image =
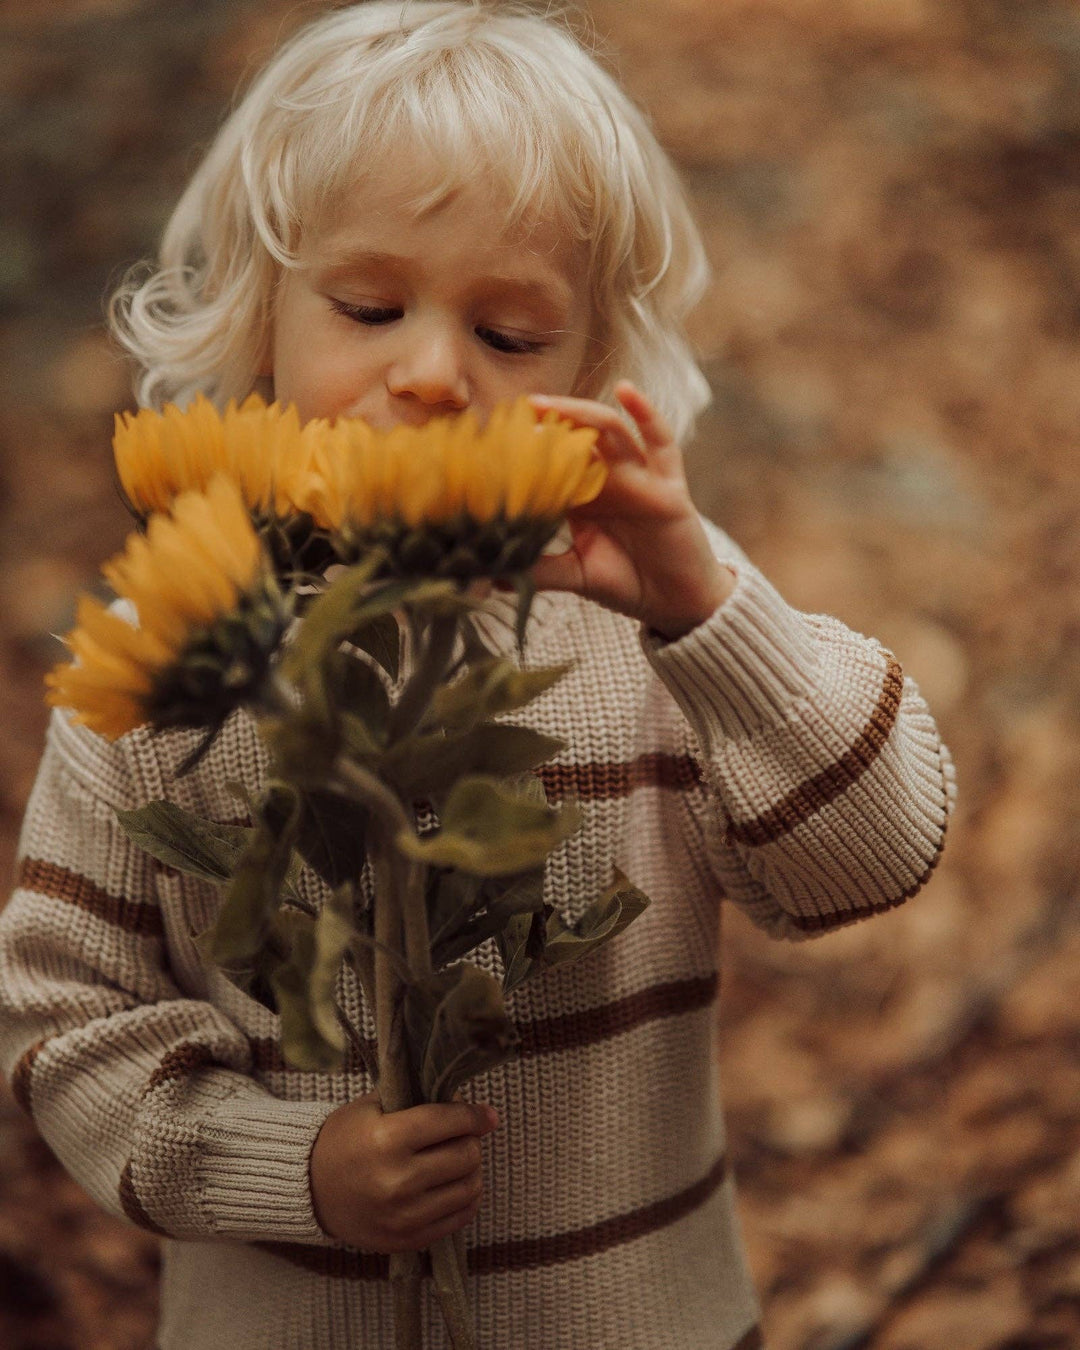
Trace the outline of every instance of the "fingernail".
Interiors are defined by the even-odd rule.
[[[488,1106],[485,1109],[488,1119],[490,1127],[494,1129],[499,1125],[500,1119],[498,1114],[492,1107]]]

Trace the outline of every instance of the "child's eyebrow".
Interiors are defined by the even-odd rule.
[[[481,294],[509,295],[528,303],[535,303],[555,312],[561,317],[570,311],[573,301],[573,293],[568,282],[555,272],[541,276],[531,276],[495,273],[485,273],[475,278],[472,288]],[[378,270],[394,275],[405,275],[412,260],[392,253],[359,249],[350,249],[329,256],[317,269],[320,280],[325,284]]]

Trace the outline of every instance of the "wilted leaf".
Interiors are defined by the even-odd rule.
[[[483,876],[498,876],[525,871],[542,863],[549,853],[579,827],[580,811],[571,802],[556,810],[508,789],[493,778],[477,776],[462,778],[448,793],[442,815],[442,828],[435,834],[421,839],[404,830],[395,838],[399,850],[420,861],[455,868]]]
[[[305,915],[290,914],[291,953],[288,960],[277,966],[270,976],[280,1018],[282,1048],[285,1061],[299,1069],[317,1072],[330,1071],[341,1067],[345,1041],[343,1032],[335,1020],[333,1026],[324,1028],[314,1017],[311,996],[311,974],[316,958],[316,921]],[[323,1033],[330,1030],[329,1038]]]
[[[381,613],[370,616],[349,633],[346,641],[371,656],[393,681],[397,681],[400,665],[400,628],[397,618],[391,613]]]
[[[359,878],[366,859],[365,843],[368,818],[366,809],[351,799],[327,789],[311,789],[303,793],[301,814],[296,841],[296,849],[312,869],[332,888]]]
[[[519,654],[523,653],[527,625],[536,592],[536,584],[531,571],[515,572],[511,579],[518,600],[515,629],[516,644]]]
[[[245,969],[250,967],[266,937],[272,917],[279,904],[286,874],[290,863],[300,812],[299,795],[289,785],[278,783],[271,786],[250,839],[239,859],[226,889],[225,900],[213,927],[209,947],[213,960],[223,967]]]
[[[117,810],[116,815],[121,827],[137,846],[165,865],[215,883],[225,883],[233,873],[237,861],[255,831],[252,827],[236,826],[210,821],[165,800],[156,800],[136,810]]]
[[[421,798],[441,792],[466,775],[519,775],[547,761],[564,748],[565,742],[525,727],[489,723],[466,731],[443,735],[435,733],[409,736],[392,747],[380,761],[381,771],[393,781],[404,797]]]
[[[471,727],[484,720],[523,707],[551,687],[572,668],[569,663],[531,670],[523,670],[505,658],[490,656],[475,660],[462,678],[437,690],[432,701],[431,711],[425,725],[451,729]]]
[[[615,880],[602,896],[592,903],[575,923],[569,924],[555,911],[548,920],[542,962],[546,965],[562,964],[580,959],[624,930],[649,905],[649,898],[617,871]]]
[[[338,710],[358,718],[363,722],[374,742],[378,745],[385,733],[390,710],[390,702],[384,683],[375,670],[366,660],[345,650],[332,653],[328,658],[331,691],[336,695]]]
[[[449,579],[425,579],[409,583],[401,603],[403,608],[415,619],[424,620],[469,614],[477,610],[477,604],[457,582]]]
[[[621,932],[643,912],[650,902],[647,896],[620,872],[616,871],[615,880],[602,896],[592,903],[575,923],[569,924],[550,906],[545,906],[543,915],[516,915],[506,927],[498,942],[505,967],[503,990],[510,992],[542,968],[580,960]]]
[[[344,1044],[343,1033],[336,1014],[336,985],[343,958],[354,935],[352,886],[346,885],[333,890],[315,919],[314,942],[309,984],[309,999],[312,1021],[327,1044],[341,1048]]]
[[[228,882],[245,850],[256,834],[256,827],[224,824],[206,819],[165,800],[158,799],[141,808],[129,811],[117,810],[116,814],[121,827],[138,846],[160,862],[185,873],[221,885]],[[283,883],[286,894],[299,900],[298,888],[300,864],[294,859],[287,870]]]
[[[448,1101],[464,1081],[513,1057],[521,1041],[518,1032],[507,1016],[499,983],[489,974],[470,964],[459,964],[407,986],[405,1001],[405,1028],[413,1062],[420,1065],[419,1078],[426,1101]]]
[[[325,681],[328,659],[348,638],[365,616],[381,612],[378,599],[370,597],[371,583],[383,556],[376,551],[337,578],[309,608],[294,639],[285,649],[281,665],[283,675],[303,690],[306,704],[326,722],[333,721],[333,709]],[[386,607],[392,610],[398,601],[394,599]]]
[[[455,871],[439,871],[429,908],[433,962],[437,968],[460,959],[489,937],[498,936],[514,916],[522,913],[530,914],[541,909],[543,889],[543,867],[538,867],[516,876],[479,878]]]

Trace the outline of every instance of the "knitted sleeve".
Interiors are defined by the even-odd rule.
[[[307,1158],[330,1103],[280,1101],[249,1076],[252,1049],[237,1027],[207,1002],[184,996],[167,964],[167,917],[154,898],[152,863],[118,828],[113,808],[138,805],[121,739],[115,746],[69,725],[58,715],[54,717],[22,831],[14,893],[0,916],[0,1067],[60,1162],[103,1207],[163,1236],[194,1239],[326,1241],[313,1215]]]
[[[921,889],[939,859],[956,794],[955,771],[925,701],[894,655],[875,640],[851,631],[836,619],[795,611],[728,538],[710,526],[715,551],[737,576],[734,592],[708,621],[670,644],[643,633],[642,643],[648,659],[674,697],[696,735],[713,808],[720,811],[719,827],[707,832],[712,841],[710,863],[726,895],[772,936],[794,938],[811,936],[898,905]]]

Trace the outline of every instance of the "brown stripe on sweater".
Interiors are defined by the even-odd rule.
[[[702,785],[702,776],[697,762],[692,757],[658,753],[645,753],[632,760],[575,764],[545,764],[537,770],[550,800],[558,800],[570,795],[586,800],[607,800],[623,797],[643,786],[685,791]]]
[[[680,1220],[708,1201],[726,1177],[726,1158],[722,1155],[704,1177],[676,1194],[590,1226],[549,1236],[509,1240],[472,1247],[468,1252],[469,1273],[493,1274],[544,1267],[589,1257],[650,1234]],[[329,1249],[289,1243],[261,1242],[256,1246],[291,1263],[327,1277],[354,1280],[385,1280],[389,1278],[389,1256],[339,1248]]]
[[[755,818],[730,824],[726,834],[727,842],[759,847],[773,842],[795,829],[846,791],[877,759],[888,740],[899,711],[903,688],[903,671],[891,653],[886,653],[887,665],[882,689],[872,714],[856,741],[840,760],[796,787],[774,806]]]
[[[619,999],[574,1013],[556,1015],[517,1025],[521,1040],[520,1054],[524,1057],[544,1053],[556,1053],[606,1040],[653,1020],[701,1009],[712,1003],[717,994],[718,975],[714,972],[709,975],[653,985]]]
[[[128,933],[142,937],[161,938],[165,934],[160,909],[155,905],[112,894],[79,873],[43,860],[29,857],[21,860],[16,877],[16,886],[71,904]]]
[[[470,1253],[469,1270],[479,1273],[529,1269],[589,1257],[647,1235],[678,1221],[706,1202],[722,1183],[726,1174],[726,1158],[722,1155],[705,1176],[675,1195],[590,1226],[551,1236],[511,1240],[475,1248]]]
[[[560,1014],[516,1024],[521,1040],[519,1054],[523,1057],[549,1053],[558,1053],[607,1040],[657,1019],[699,1010],[709,1006],[716,998],[718,987],[717,972],[707,975],[653,985],[619,999],[574,1013]],[[249,1038],[254,1068],[262,1072],[289,1072],[293,1069],[284,1059],[280,1042],[272,1037]],[[350,1046],[344,1068],[349,1072],[359,1072],[364,1066],[358,1052]],[[366,1042],[375,1056],[374,1040]]]
[[[34,1064],[46,1041],[42,1039],[30,1046],[17,1061],[10,1076],[10,1085],[13,1096],[19,1106],[27,1115],[32,1117],[31,1100],[31,1082]]]
[[[129,1158],[121,1174],[118,1191],[120,1204],[126,1216],[136,1225],[159,1236],[168,1237],[169,1233],[153,1221],[147,1213],[136,1192],[132,1175],[132,1162]]]
[[[922,874],[911,886],[895,897],[861,906],[855,906],[825,914],[789,914],[789,919],[794,926],[805,932],[821,932],[836,928],[854,920],[885,912],[898,907],[914,896],[927,882],[936,868],[944,851],[947,819],[935,852]]]
[[[163,1085],[176,1079],[188,1076],[201,1068],[211,1065],[219,1065],[220,1061],[216,1058],[208,1047],[197,1042],[183,1042],[167,1052],[151,1075],[144,1090],[144,1096]]]

